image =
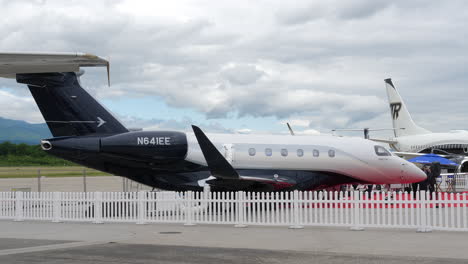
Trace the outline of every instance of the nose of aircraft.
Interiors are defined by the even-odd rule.
[[[404,176],[408,181],[412,183],[419,182],[426,180],[427,176],[426,175],[422,170],[412,163],[408,162],[406,162],[405,167],[405,172],[403,173],[407,174]]]

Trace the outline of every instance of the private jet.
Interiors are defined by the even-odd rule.
[[[198,126],[192,125],[193,132],[169,131],[131,131],[80,86],[81,67],[106,67],[109,76],[109,62],[95,55],[80,53],[0,53],[0,77],[15,78],[18,83],[27,85],[53,136],[40,142],[42,149],[52,155],[101,171],[129,178],[135,181],[160,189],[180,191],[192,190],[199,191],[207,184],[215,191],[272,191],[315,190],[348,183],[382,184],[419,182],[426,179],[426,175],[412,163],[393,155],[385,148],[372,141],[359,138],[326,136],[251,135],[239,134],[220,134],[204,133]]]

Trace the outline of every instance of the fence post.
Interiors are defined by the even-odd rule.
[[[362,193],[359,191],[354,191],[353,194],[353,219],[352,226],[350,229],[350,230],[355,231],[362,231],[365,229],[362,227],[361,216],[361,205]]]
[[[86,172],[86,168],[84,168],[83,171],[83,189],[86,194],[87,190],[87,183],[86,176],[87,178]]]
[[[296,189],[293,193],[293,215],[294,223],[288,228],[293,229],[300,229],[305,228],[300,224],[299,209],[300,211],[299,204],[299,191],[297,190]]]
[[[427,208],[427,192],[423,190],[424,191],[420,191],[420,199],[418,202],[418,208],[419,220],[420,220],[418,224],[419,226],[417,230],[417,232],[421,233],[432,232],[432,229],[428,227],[427,223],[428,219]]]
[[[185,194],[185,199],[186,203],[185,214],[186,222],[185,220],[184,226],[194,226],[195,224],[193,222],[192,216],[193,210],[192,211],[193,199],[193,192],[191,191],[187,191]]]
[[[41,171],[42,170],[38,169],[37,174],[37,180],[38,188],[38,192],[41,192]]]
[[[102,218],[102,192],[95,192],[94,195],[94,219],[93,223],[97,224],[101,224],[103,223]]]
[[[205,184],[203,188],[203,193],[202,202],[200,204],[201,208],[207,212],[208,212],[209,202],[210,196],[211,198],[210,192],[211,194],[211,188],[209,184]]]
[[[19,191],[15,193],[15,217],[14,221],[19,222],[19,221],[23,221],[23,192]]]
[[[137,199],[138,207],[138,217],[137,224],[146,224],[146,221],[145,223],[147,212],[146,213],[147,205],[147,195],[146,191],[139,191],[138,194],[138,201]]]
[[[243,228],[248,226],[245,223],[244,210],[245,206],[244,197],[245,195],[243,191],[237,191],[236,194],[236,209],[235,207],[236,213],[236,223],[235,227],[239,228]]]
[[[57,223],[62,222],[60,221],[61,217],[61,192],[53,192],[53,218],[52,222]]]
[[[205,184],[203,187],[203,191],[206,195],[206,193],[210,193],[211,192],[211,188],[209,184]]]

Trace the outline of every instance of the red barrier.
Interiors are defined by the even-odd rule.
[[[419,201],[420,192],[415,195],[412,193],[399,193],[387,192],[389,193],[374,192],[370,198],[367,192],[362,192],[361,208],[419,208],[421,204]],[[431,194],[427,193],[425,201],[427,208],[439,208],[462,207],[468,207],[468,192],[458,193],[452,193],[439,192]],[[318,194],[315,200],[314,197],[303,197],[302,204],[303,202],[303,208],[350,208],[354,205],[353,195],[350,193],[340,199],[333,194],[326,197]]]

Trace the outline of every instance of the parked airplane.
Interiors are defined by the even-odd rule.
[[[327,136],[246,135],[238,134],[205,134],[200,128],[193,126],[193,134],[175,131],[130,131],[80,86],[78,70],[84,66],[108,66],[108,61],[93,55],[77,53],[42,54],[0,53],[0,76],[14,78],[18,83],[27,84],[54,138],[41,140],[41,146],[46,152],[82,165],[113,174],[123,176],[144,184],[158,188],[172,190],[200,190],[205,184],[209,184],[213,190],[241,190],[262,191],[285,190],[313,190],[346,183],[405,183],[418,182],[426,178],[425,174],[413,164],[393,155],[383,147],[364,139]]]
[[[415,156],[421,153],[434,153],[444,155],[450,155],[454,154],[468,156],[468,131],[458,131],[439,133],[434,133],[417,125],[413,120],[407,108],[400,95],[396,89],[391,79],[384,79],[386,85],[386,89],[390,108],[390,113],[392,118],[394,137],[388,140],[372,138],[372,140],[388,143],[396,152],[397,155],[408,157]],[[461,171],[468,171],[468,160],[462,162]]]

